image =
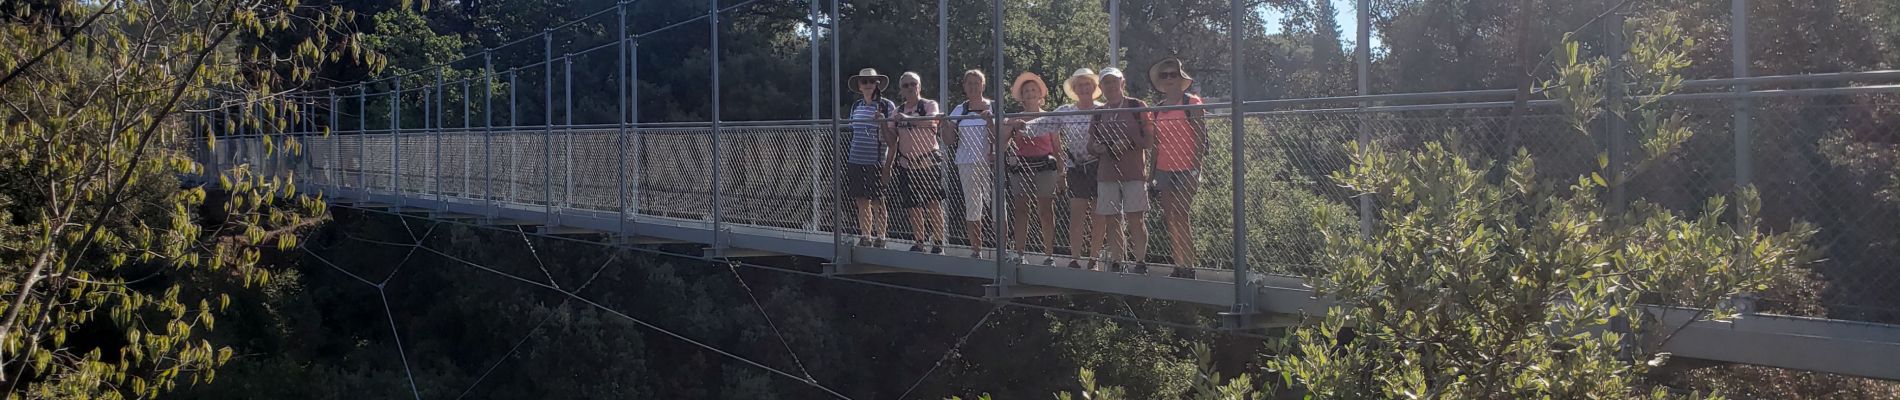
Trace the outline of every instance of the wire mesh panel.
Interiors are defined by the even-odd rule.
[[[340,137],[334,134],[324,135],[320,134],[305,136],[301,139],[302,155],[308,168],[307,173],[301,175],[300,179],[307,183],[322,186],[335,186],[341,183],[339,176],[341,172],[337,155],[341,149],[338,147]]]
[[[619,129],[586,129],[575,130],[569,135],[572,151],[565,153],[567,162],[561,167],[572,168],[563,183],[566,187],[563,198],[569,207],[596,211],[615,212],[619,210],[620,198],[618,192],[620,185],[619,145]],[[565,195],[571,192],[571,197]]]
[[[706,128],[645,128],[640,131],[639,140],[641,149],[640,164],[637,169],[640,185],[638,191],[641,214],[691,219],[710,218],[712,185],[710,173],[712,167],[710,130]]]
[[[824,133],[829,130],[828,124],[822,127],[815,125],[744,127],[722,127],[720,138],[722,157],[720,171],[721,214],[725,222],[798,231],[816,229],[829,212],[828,186],[814,185],[816,178],[827,175],[834,162],[829,151],[814,152],[814,144],[830,139]]]
[[[1900,221],[1900,121],[1900,94],[1862,94],[1858,95],[1755,99],[1740,109],[1752,121],[1751,182],[1761,194],[1760,216],[1767,232],[1786,232],[1799,223],[1811,224],[1818,230],[1811,243],[1819,260],[1806,280],[1762,293],[1763,307],[1769,311],[1887,323],[1900,322],[1900,251],[1900,236],[1894,232]],[[1693,104],[1694,113],[1712,115],[1722,122],[1732,120],[1733,104]],[[1733,143],[1733,136],[1719,134],[1727,124],[1711,123],[1703,133],[1715,132],[1712,139]],[[1709,158],[1727,161],[1730,153],[1711,153]],[[1726,173],[1729,165],[1710,162]]]
[[[472,192],[474,157],[479,155],[479,138],[478,133],[458,129],[441,132],[441,147],[438,177],[440,181],[441,195],[458,198],[475,198]]]
[[[966,119],[946,121],[952,131],[942,166],[946,177],[943,203],[946,211],[947,243],[992,249],[998,242],[998,213],[993,208],[995,196],[1004,189],[996,185],[994,159],[996,133],[990,126],[991,120]],[[846,157],[845,198],[849,201],[854,186],[849,173],[851,161]],[[986,253],[974,255],[993,257]]]
[[[436,132],[428,130],[408,130],[397,135],[401,160],[399,173],[400,179],[398,188],[404,193],[429,194],[435,190],[434,168],[435,164]]]
[[[362,173],[366,175],[365,184],[365,189],[386,191],[394,189],[391,171],[394,166],[394,144],[392,135],[385,134],[367,134],[361,135],[362,145]]]

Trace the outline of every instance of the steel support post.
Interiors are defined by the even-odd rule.
[[[1372,0],[1356,0],[1356,29],[1355,70],[1357,91],[1360,96],[1370,95],[1369,75],[1370,49],[1370,4]],[[1369,238],[1373,234],[1374,208],[1373,199],[1370,194],[1360,194],[1358,199],[1359,229],[1362,237]],[[1357,144],[1361,152],[1371,151],[1372,137],[1368,117],[1365,110],[1371,103],[1362,101],[1359,105],[1357,132]]]
[[[1624,31],[1624,16],[1621,10],[1610,9],[1603,23],[1610,65],[1608,69],[1608,93],[1604,101],[1605,139],[1608,163],[1602,175],[1610,183],[1608,203],[1605,208],[1613,217],[1603,219],[1609,224],[1616,220],[1613,215],[1622,213],[1625,209],[1624,185],[1620,180],[1626,159],[1624,153],[1624,142],[1629,133],[1626,122],[1620,114],[1625,105],[1626,90],[1623,69],[1626,65],[1626,45]],[[1609,330],[1626,335],[1617,343],[1619,358],[1628,360],[1635,357],[1636,341],[1628,339],[1635,333],[1627,315],[1620,315],[1609,319]]]
[[[427,96],[425,110],[425,127],[433,139],[434,149],[432,153],[433,160],[432,175],[434,193],[437,200],[441,200],[443,196],[442,162],[443,122],[442,110],[444,109],[442,101],[443,77],[439,68],[435,75],[435,83],[431,91],[425,92]]]
[[[483,103],[484,126],[483,135],[483,162],[484,188],[482,196],[490,217],[494,216],[494,186],[492,141],[493,135],[493,87],[494,73],[492,57],[492,49],[484,49],[483,56],[483,86],[484,90]]]
[[[334,189],[340,189],[344,181],[342,162],[343,157],[339,125],[339,117],[337,89],[331,87],[327,92],[329,111],[328,125],[326,129],[326,136],[332,148],[333,158],[329,161],[330,177],[329,185]]]
[[[810,1],[808,14],[810,22],[809,29],[809,43],[811,78],[810,96],[811,108],[810,119],[815,122],[821,119],[822,113],[821,103],[822,81],[820,62],[820,33],[821,25],[819,15],[819,1]],[[821,183],[823,175],[822,168],[823,143],[826,135],[813,135],[810,142],[810,161],[809,165],[811,181],[810,188],[810,220],[806,225],[806,230],[817,230],[821,227],[822,189]]]
[[[1752,184],[1752,135],[1751,100],[1744,96],[1738,96],[1733,104],[1734,154],[1735,161],[1734,178],[1738,191]],[[1750,76],[1750,69],[1748,0],[1731,0],[1731,24],[1732,74],[1734,78],[1746,78]],[[1733,85],[1732,90],[1737,93],[1746,93],[1751,90],[1750,86],[1744,83]]]
[[[1608,95],[1604,102],[1607,111],[1603,114],[1605,118],[1605,139],[1608,164],[1603,176],[1610,183],[1607,209],[1612,213],[1620,213],[1625,207],[1625,190],[1620,178],[1626,158],[1624,140],[1628,136],[1626,123],[1620,115],[1620,110],[1624,107],[1626,92],[1624,74],[1619,71],[1625,67],[1625,57],[1626,47],[1624,31],[1624,16],[1620,10],[1610,10],[1603,23],[1607,41],[1607,52],[1610,58],[1610,64],[1608,76]]]
[[[357,150],[355,154],[359,189],[366,193],[369,189],[366,156],[366,140],[368,133],[366,117],[368,113],[367,105],[368,89],[368,84],[358,85],[358,107],[357,144]]]
[[[639,86],[639,42],[637,36],[632,39],[628,57],[629,93],[628,119],[632,128],[633,142],[633,152],[632,168],[643,168],[645,159],[644,136],[640,133]],[[628,213],[637,219],[641,209],[641,193],[640,189],[642,180],[641,171],[629,171],[630,179],[628,193]]]
[[[554,57],[552,51],[552,29],[544,29],[543,37],[544,41],[544,100],[542,104],[544,113],[543,136],[543,142],[544,158],[542,166],[543,178],[540,185],[542,193],[544,210],[543,217],[550,222],[554,222],[554,208],[552,198],[553,137],[552,133],[553,121],[553,87]]]
[[[711,97],[711,147],[712,167],[711,186],[712,198],[711,209],[713,233],[712,248],[716,251],[722,251],[725,247],[722,214],[722,171],[726,166],[722,163],[721,136],[721,101],[719,33],[719,13],[718,0],[708,0],[709,10]]]
[[[563,145],[565,149],[563,156],[563,179],[564,183],[562,207],[563,211],[572,208],[573,204],[574,176],[573,161],[575,157],[574,152],[574,128],[573,77],[573,54],[564,55],[563,69],[564,91],[563,95],[564,113]]]
[[[1245,88],[1245,76],[1243,50],[1244,32],[1243,28],[1244,12],[1243,0],[1230,0],[1230,32],[1232,63],[1231,80],[1233,88],[1230,103],[1230,144],[1232,176],[1232,251],[1234,273],[1235,303],[1230,311],[1239,317],[1240,326],[1251,326],[1250,320],[1254,311],[1255,289],[1250,277],[1251,273],[1247,258],[1248,250],[1248,235],[1246,214],[1249,209],[1246,205],[1246,171],[1247,157],[1245,146],[1247,136],[1243,107]]]
[[[462,169],[463,185],[460,193],[461,197],[468,198],[472,197],[473,186],[472,181],[472,174],[473,154],[469,138],[473,136],[472,125],[473,104],[472,87],[472,78],[464,78],[462,82],[462,90],[463,102],[461,106],[461,113],[463,118],[460,146],[462,150]]]
[[[508,131],[506,132],[509,157],[509,166],[507,172],[508,195],[504,198],[504,202],[516,202],[520,199],[518,191],[520,150],[517,140],[521,135],[518,118],[519,111],[517,100],[517,95],[519,91],[517,68],[511,68],[508,72],[508,85],[509,99],[508,103],[509,117]]]
[[[1108,0],[1109,16],[1109,21],[1108,25],[1109,33],[1108,60],[1109,66],[1114,66],[1119,68],[1120,32],[1120,0]]]
[[[992,115],[990,124],[993,155],[992,170],[992,193],[991,217],[996,268],[995,284],[999,286],[1010,286],[1015,284],[1014,265],[1007,260],[1008,237],[1010,233],[1007,209],[1008,202],[1007,171],[1005,164],[1008,139],[1003,124],[1005,112],[1002,108],[1011,77],[1004,70],[1003,0],[992,0],[992,21],[994,76],[991,82],[994,88],[994,106],[990,107]]]
[[[1735,196],[1740,196],[1742,191],[1752,186],[1753,153],[1752,116],[1752,100],[1745,96],[1738,96],[1732,103],[1734,163]],[[1751,75],[1750,68],[1748,0],[1731,0],[1731,20],[1732,72],[1733,78],[1746,78]],[[1759,295],[1751,292],[1732,297],[1738,309],[1748,314],[1756,308],[1755,300]],[[1751,89],[1750,85],[1743,83],[1734,85],[1731,89],[1736,93],[1746,95]],[[1746,232],[1753,232],[1756,228],[1751,225],[1743,225]],[[1744,224],[1749,224],[1749,220],[1741,219],[1738,207],[1737,220]]]
[[[939,0],[937,12],[937,72],[939,97],[938,102],[940,107],[950,106],[949,94],[952,90],[948,85],[949,68],[948,59],[948,0]],[[944,109],[940,112],[948,114],[949,110]],[[840,104],[834,100],[834,105]]]
[[[627,0],[622,0],[616,4],[616,18],[618,46],[617,68],[615,74],[622,78],[617,80],[618,125],[616,135],[616,191],[618,219],[616,225],[622,233],[628,231],[627,167],[626,156],[630,101],[628,97],[628,86],[633,84],[629,78],[630,39],[627,34]]]
[[[842,20],[839,10],[839,0],[832,0],[829,11],[831,52],[831,76],[834,80],[832,85],[832,104],[833,110],[829,132],[825,137],[831,151],[841,151],[835,145],[837,136],[840,131],[840,122],[843,86],[834,81],[842,74],[840,57],[841,49]],[[840,264],[851,262],[843,234],[843,181],[843,163],[840,157],[832,157],[841,161],[832,163],[833,167],[832,178],[831,217],[834,252],[833,262]]]
[[[393,79],[394,88],[389,95],[391,100],[389,109],[392,146],[391,191],[398,195],[398,205],[402,205],[400,199],[405,197],[401,195],[401,186],[402,164],[401,149],[400,98],[402,90],[402,80],[400,74]]]

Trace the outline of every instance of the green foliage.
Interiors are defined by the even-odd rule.
[[[10,398],[146,398],[215,379],[217,368],[232,360],[233,350],[206,340],[220,313],[231,307],[230,293],[271,280],[272,272],[259,265],[269,250],[295,247],[297,230],[322,221],[325,207],[319,199],[294,191],[295,176],[265,176],[249,163],[214,172],[197,163],[185,149],[218,142],[185,106],[213,98],[266,117],[232,121],[251,127],[286,125],[295,106],[255,96],[306,80],[344,44],[316,34],[281,52],[248,45],[242,40],[292,28],[327,29],[348,14],[339,9],[302,8],[295,2],[59,2],[44,10],[0,8],[0,20],[10,21],[0,33],[0,102],[7,104],[0,120],[0,216],[0,289],[8,294],[0,302],[0,377]],[[266,140],[266,158],[300,151],[296,139]],[[216,177],[216,187],[183,186],[176,176]]]
[[[1332,269],[1316,280],[1319,293],[1341,301],[1318,324],[1299,328],[1292,339],[1295,352],[1270,363],[1314,396],[1324,398],[1668,398],[1660,387],[1645,391],[1637,378],[1647,369],[1667,362],[1667,354],[1644,354],[1638,336],[1665,343],[1675,327],[1653,324],[1640,304],[1658,302],[1713,310],[1704,318],[1732,317],[1723,300],[1741,293],[1760,290],[1809,260],[1806,244],[1813,231],[1803,226],[1778,235],[1756,231],[1758,202],[1753,191],[1742,192],[1733,224],[1722,221],[1728,210],[1724,198],[1710,198],[1693,217],[1640,201],[1619,212],[1606,212],[1602,194],[1628,175],[1607,180],[1597,173],[1566,181],[1540,179],[1527,151],[1504,162],[1502,178],[1489,176],[1493,166],[1437,142],[1417,151],[1389,153],[1377,148],[1355,149],[1354,166],[1334,174],[1346,187],[1381,198],[1381,229],[1369,236],[1328,234],[1323,260]],[[1627,72],[1637,90],[1673,90],[1688,40],[1676,38],[1666,16],[1639,32],[1626,61],[1643,66],[1608,71],[1567,54],[1550,93],[1575,112],[1588,109],[1575,103],[1600,101],[1598,77]],[[1630,165],[1609,165],[1606,156],[1598,156],[1602,171],[1630,171],[1664,157],[1691,133],[1651,103],[1638,101],[1630,108],[1612,107],[1613,112],[1636,117],[1632,133],[1645,149]],[[1572,119],[1588,119],[1588,113],[1572,112]],[[1574,127],[1591,126],[1586,120],[1573,120]]]
[[[1280,151],[1287,146],[1279,142],[1323,141],[1315,138],[1262,136],[1251,140],[1269,143],[1255,146],[1250,143],[1246,168],[1246,210],[1242,211],[1247,221],[1248,263],[1254,271],[1287,274],[1306,274],[1317,270],[1317,253],[1322,244],[1319,236],[1313,235],[1314,228],[1341,235],[1357,228],[1353,215],[1343,202],[1331,201],[1315,193],[1309,186],[1290,181],[1287,177],[1300,175],[1289,163],[1289,158],[1298,155]],[[1231,130],[1225,118],[1209,122],[1208,147],[1217,150],[1206,153],[1200,191],[1193,200],[1191,211],[1193,228],[1196,233],[1195,249],[1201,253],[1199,259],[1213,266],[1227,267],[1231,257],[1233,222],[1233,155],[1226,150],[1231,146]],[[1249,132],[1275,132],[1266,125],[1250,120]]]

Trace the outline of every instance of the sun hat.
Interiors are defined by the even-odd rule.
[[[1119,79],[1126,80],[1126,78],[1121,69],[1114,67],[1106,67],[1099,71],[1098,83],[1099,85],[1099,79],[1113,76]]]
[[[1159,85],[1160,80],[1160,74],[1169,70],[1178,73],[1181,79],[1187,81],[1190,85],[1195,81],[1188,74],[1181,60],[1174,58],[1167,58],[1151,66],[1148,72],[1148,76],[1150,84],[1155,86],[1157,90],[1165,92]]]
[[[1099,86],[1099,79],[1093,70],[1086,68],[1079,68],[1072,73],[1070,77],[1063,82],[1062,89],[1068,98],[1080,102],[1085,99],[1079,99],[1072,87],[1075,82],[1079,79],[1085,79]],[[1096,99],[1100,99],[1103,95],[1099,87],[1092,93]]]
[[[874,68],[862,68],[858,74],[848,78],[847,85],[855,91],[860,79],[873,79],[877,81],[879,91],[883,91],[888,86],[889,80],[888,76],[880,75]]]
[[[1027,85],[1031,85],[1041,91],[1046,101],[1049,92],[1045,82],[1036,74],[1032,72],[1023,72],[1017,77],[1012,85],[1011,91],[1011,95],[1019,100],[1023,99],[1023,95]]]

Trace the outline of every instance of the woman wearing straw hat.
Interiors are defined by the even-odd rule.
[[[1059,150],[1062,144],[1058,125],[1044,118],[1010,118],[1006,127],[1015,156],[1010,162],[1010,174],[1012,247],[1017,262],[1022,262],[1028,237],[1027,228],[1032,213],[1036,213],[1041,224],[1041,235],[1045,253],[1053,254],[1056,221],[1055,216],[1054,201],[1060,185],[1062,156]],[[1037,74],[1024,72],[1015,79],[1011,92],[1022,104],[1024,112],[1042,112],[1048,93],[1047,86]],[[1050,256],[1043,259],[1042,265],[1049,266],[1054,265],[1054,258]]]
[[[1095,270],[1095,251],[1101,250],[1105,241],[1103,219],[1094,217],[1097,159],[1087,148],[1091,115],[1058,115],[1043,118],[1060,127],[1063,163],[1067,170],[1065,183],[1070,197],[1069,238],[1071,255],[1079,259],[1068,264],[1070,268],[1082,268],[1081,259],[1089,259],[1087,267]],[[1063,91],[1073,103],[1060,106],[1054,110],[1059,113],[1094,109],[1103,105],[1099,100],[1098,79],[1094,71],[1088,68],[1078,68],[1062,84]]]
[[[888,234],[888,215],[882,202],[885,180],[894,161],[894,153],[888,150],[895,139],[895,129],[887,122],[876,122],[887,118],[896,107],[894,103],[879,96],[888,83],[888,77],[878,74],[873,68],[865,68],[847,80],[848,84],[860,93],[862,97],[851,105],[851,137],[846,158],[844,196],[855,203],[860,234],[858,245],[882,247]]]
[[[989,124],[996,102],[985,97],[986,77],[982,70],[972,69],[963,73],[961,84],[967,100],[952,109],[950,116],[978,117],[957,120],[942,131],[943,140],[956,148],[954,159],[963,196],[963,206],[966,231],[972,250],[971,258],[982,258],[982,246],[984,239],[983,227],[988,207],[993,191],[989,166],[993,158],[990,140],[995,135],[996,127]]]
[[[1196,259],[1190,220],[1190,210],[1194,196],[1198,188],[1200,164],[1206,150],[1206,129],[1202,119],[1205,109],[1158,111],[1155,115],[1156,134],[1153,187],[1170,243],[1170,252],[1176,267],[1171,277],[1193,278]],[[1199,97],[1186,92],[1194,81],[1187,75],[1183,63],[1178,59],[1170,58],[1154,64],[1148,72],[1150,80],[1163,97],[1158,106],[1189,105],[1204,104]]]
[[[894,117],[896,119],[898,160],[895,167],[893,183],[897,206],[908,210],[916,240],[910,251],[925,252],[924,243],[930,242],[929,253],[941,255],[946,234],[945,217],[941,202],[945,195],[942,167],[943,160],[936,131],[939,121],[932,119],[940,113],[939,103],[921,96],[921,76],[913,72],[904,72],[899,79],[899,91],[902,101]]]

